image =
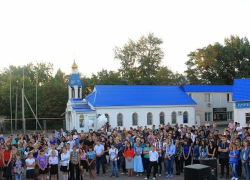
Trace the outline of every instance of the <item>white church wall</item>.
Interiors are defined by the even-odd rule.
[[[96,114],[94,113],[85,112],[83,113],[73,113],[74,115],[73,114],[74,119],[72,124],[72,128],[69,130],[72,130],[74,126],[76,128],[78,132],[81,132],[82,129],[84,132],[89,132],[89,120],[93,120],[96,124]],[[82,119],[83,117],[83,123],[80,123],[80,119]],[[93,128],[91,129],[94,129],[94,125]],[[81,116],[82,114],[82,118]]]
[[[183,115],[184,111],[188,111],[188,123],[185,124],[190,126],[195,124],[195,108],[192,106],[166,106],[164,107],[126,107],[122,108],[118,107],[108,108],[100,108],[96,107],[96,110],[97,114],[108,114],[111,127],[118,127],[117,122],[117,116],[120,112],[123,116],[123,126],[121,126],[121,128],[126,127],[126,129],[130,128],[131,127],[144,126],[153,127],[151,126],[153,125],[158,126],[160,123],[160,113],[164,111],[165,117],[165,123],[166,125],[169,121],[171,124],[171,115],[174,110],[176,113],[176,120],[178,124],[183,124]],[[138,115],[138,125],[133,126],[132,123],[132,116],[135,111]],[[150,111],[152,113],[152,125],[150,125],[147,125],[147,115]],[[182,113],[182,115],[177,114],[180,110]]]

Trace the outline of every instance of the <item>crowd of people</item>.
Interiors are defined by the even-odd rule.
[[[84,180],[87,175],[92,180],[97,176],[109,174],[110,177],[129,176],[127,177],[140,176],[147,180],[151,175],[153,179],[165,175],[168,179],[174,176],[178,176],[183,172],[184,166],[195,164],[199,164],[201,159],[212,158],[216,158],[221,168],[220,177],[228,179],[230,174],[233,180],[237,180],[242,177],[247,180],[249,180],[250,166],[249,162],[250,152],[249,144],[250,140],[250,128],[246,127],[242,128],[239,123],[230,122],[228,126],[223,132],[219,132],[215,121],[211,125],[207,121],[204,127],[200,127],[196,124],[191,127],[184,125],[159,125],[159,127],[140,127],[127,129],[113,128],[107,123],[102,130],[85,132],[77,132],[76,128],[69,132],[65,132],[62,128],[60,131],[54,130],[52,135],[48,136],[46,132],[40,133],[35,132],[29,135],[25,134],[14,137],[12,135],[5,139],[1,134],[0,141],[1,150],[0,153],[0,179],[4,178],[7,180],[22,180],[24,173],[27,179],[32,180],[36,179],[47,180],[45,179],[58,180],[60,170],[64,180]],[[229,174],[229,167],[231,167],[232,173]],[[153,167],[153,172],[150,171]]]

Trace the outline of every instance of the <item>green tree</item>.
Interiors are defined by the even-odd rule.
[[[164,54],[160,47],[163,42],[160,38],[155,37],[153,33],[149,33],[147,37],[143,36],[136,42],[130,39],[127,44],[126,44],[121,48],[116,46],[114,50],[115,55],[115,59],[121,60],[120,61],[121,66],[118,72],[121,72],[122,78],[128,84],[157,84],[157,77],[161,62],[164,56]]]
[[[161,67],[160,67],[157,73],[157,78],[156,76],[157,82],[157,84],[160,85],[168,85],[172,84],[172,80],[171,78],[173,74],[173,73],[167,66],[163,66]]]
[[[180,86],[186,84],[190,84],[190,83],[187,78],[187,77],[180,73],[176,72],[177,73],[172,73],[171,78],[172,83],[170,84],[175,85],[179,85]]]
[[[11,79],[12,89],[11,87],[12,94],[11,98],[12,106],[12,114],[13,118],[15,117],[16,95],[18,93],[18,98],[17,105],[18,103],[17,114],[17,118],[22,118],[22,99],[21,94],[22,96],[23,80],[25,87],[25,95],[34,111],[35,113],[36,105],[36,70],[38,74],[38,84],[39,82],[38,91],[38,118],[40,112],[39,107],[43,102],[43,98],[41,98],[41,94],[43,90],[42,88],[43,84],[51,79],[53,70],[53,65],[49,63],[38,63],[34,66],[31,62],[26,65],[22,66],[14,66],[12,65],[8,68],[4,68],[0,75],[0,114],[5,116],[10,117],[10,71],[11,73]],[[25,117],[32,118],[34,117],[25,100]],[[24,71],[24,79],[23,76],[23,69]]]
[[[122,84],[122,77],[121,79],[120,74],[119,72],[109,71],[108,71],[104,69],[101,70],[103,71],[97,72],[96,76],[95,74],[92,74],[92,76],[89,81],[89,86],[93,91],[94,85],[117,85]]]
[[[59,69],[56,74],[54,79],[52,78],[42,86],[42,91],[41,96],[43,100],[39,107],[40,111],[41,112],[40,117],[44,117],[49,118],[47,117],[53,118],[57,118],[61,116],[61,114],[65,112],[65,106],[67,102],[68,98],[68,90],[65,79],[65,74]]]
[[[227,85],[233,84],[234,78],[241,78],[250,76],[250,47],[249,42],[247,38],[240,38],[237,36],[231,36],[230,38],[226,38],[223,46],[219,43],[211,44],[206,47],[197,50],[189,54],[189,59],[186,63],[187,69],[185,72],[191,84],[229,84]]]

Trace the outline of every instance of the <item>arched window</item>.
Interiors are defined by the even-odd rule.
[[[133,113],[132,118],[132,126],[137,126],[138,124],[138,114],[137,113]]]
[[[72,97],[73,98],[75,98],[75,91],[74,87],[71,87]]]
[[[84,128],[84,115],[80,115],[79,118],[79,126],[80,128]]]
[[[171,120],[172,124],[176,124],[176,112],[174,110],[171,114]]]
[[[106,113],[105,116],[107,118],[107,122],[110,123],[109,116],[110,115]]]
[[[117,126],[123,126],[123,116],[120,112],[117,116]]]
[[[160,118],[159,116],[160,122],[160,124],[163,124],[164,126],[165,122],[165,116],[164,112],[162,112],[159,114]]]
[[[152,119],[152,113],[150,111],[147,115],[147,125],[152,125],[153,124]]]
[[[78,90],[78,98],[79,98],[83,97],[81,95],[81,87],[79,85]]]
[[[183,114],[183,123],[188,123],[188,112],[186,110]]]

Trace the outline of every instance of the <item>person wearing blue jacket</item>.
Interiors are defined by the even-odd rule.
[[[244,179],[250,179],[250,175],[249,172],[250,174],[249,159],[249,153],[250,149],[249,146],[249,142],[246,138],[244,141],[243,139],[243,148],[242,148],[240,156],[241,156],[242,164],[242,165],[244,168],[246,178]]]
[[[169,178],[173,177],[173,165],[175,158],[175,154],[176,148],[174,144],[173,144],[170,140],[168,145],[167,143],[166,150],[166,154],[165,156],[167,160],[167,169],[168,173],[166,177],[171,177]]]
[[[197,138],[196,141],[196,142],[193,149],[193,164],[199,164],[200,162],[199,161],[199,157],[200,155],[199,154],[200,142]]]
[[[231,179],[238,180],[237,168],[238,164],[238,160],[239,150],[238,151],[235,144],[234,144],[232,149],[230,150],[229,155],[229,163],[232,169],[233,174],[233,178]]]
[[[208,157],[207,152],[208,146],[207,148],[206,141],[204,140],[201,141],[201,146],[199,148],[199,159],[206,159]]]

